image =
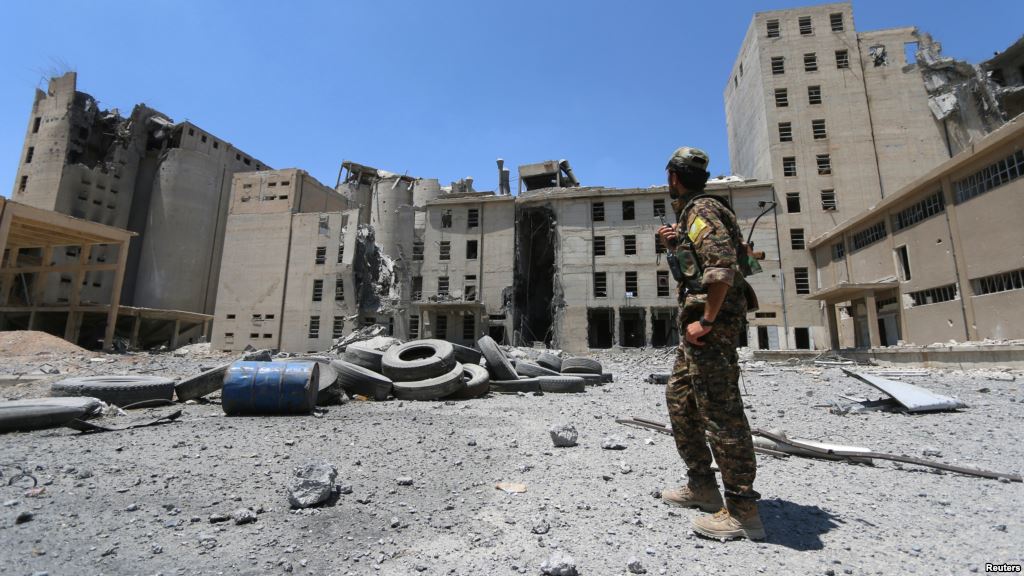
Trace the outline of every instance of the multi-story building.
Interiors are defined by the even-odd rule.
[[[724,93],[732,173],[774,182],[779,204],[779,229],[786,316],[779,337],[783,347],[807,348],[827,346],[822,308],[804,297],[810,293],[815,260],[806,249],[808,240],[863,212],[957,152],[960,140],[946,139],[953,130],[951,118],[938,119],[921,68],[915,61],[921,39],[914,28],[898,28],[868,32],[855,31],[851,3],[837,3],[801,8],[757,13],[751,22]],[[937,46],[928,40],[928,55],[936,54]]]
[[[901,341],[923,345],[952,340],[1024,339],[1024,264],[1020,252],[1024,236],[1019,220],[1024,211],[1024,117],[1019,117],[976,143],[971,151],[958,154],[926,174],[808,244],[818,271],[813,299],[823,304],[832,348],[893,346]]]
[[[515,197],[481,192],[445,194],[426,202],[425,219],[426,224],[422,241],[414,250],[414,258],[420,266],[418,274],[411,278],[411,292],[414,305],[408,317],[409,338],[424,337],[443,339],[466,345],[473,345],[482,335],[489,335],[499,342],[508,342],[512,327],[511,302],[515,253]]]
[[[666,186],[641,189],[619,189],[596,187],[545,188],[521,193],[516,200],[515,276],[513,297],[515,344],[539,342],[576,353],[592,348],[667,346],[678,344],[676,285],[654,232],[662,225],[662,214],[669,221],[674,220]],[[760,311],[751,314],[748,338],[762,348],[778,348],[775,331],[768,328],[776,326],[784,315],[775,218],[770,214],[756,225],[752,238],[757,249],[767,252],[762,273],[749,278],[761,300]],[[755,219],[772,203],[774,196],[771,183],[726,180],[710,182],[706,191],[729,199],[746,234],[750,231]]]
[[[120,303],[142,307],[213,313],[233,173],[266,168],[262,163],[227,142],[188,122],[175,123],[159,112],[139,103],[127,119],[114,110],[101,110],[93,97],[77,90],[77,76],[73,72],[50,80],[47,91],[37,90],[11,198],[19,202],[139,233],[128,256]],[[87,272],[81,294],[82,301],[109,304],[112,271]],[[69,302],[71,276],[53,275],[43,297],[45,302],[56,305]],[[96,247],[89,258],[98,263],[112,261],[117,255]],[[72,249],[54,254],[55,264],[77,261],[78,254]]]
[[[223,350],[241,350],[249,346],[299,352],[324,350],[357,318],[355,269],[358,210],[348,210],[348,199],[299,169],[239,173],[234,176],[221,271],[212,347]]]

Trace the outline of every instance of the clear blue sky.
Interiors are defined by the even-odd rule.
[[[712,157],[712,174],[727,173],[729,165],[722,95],[732,64],[754,11],[809,5],[805,2],[581,1],[290,1],[6,1],[0,8],[5,26],[0,42],[0,194],[11,191],[35,88],[52,72],[73,69],[79,73],[79,89],[126,114],[142,101],[179,121],[188,119],[276,168],[299,167],[332,186],[342,159],[447,182],[474,175],[477,189],[493,189],[497,180],[494,159],[502,156],[515,175],[515,165],[549,159],[569,159],[583,184],[622,186],[662,184],[665,159],[674,148],[684,144],[704,147]],[[861,0],[853,3],[857,30],[915,25],[942,41],[946,54],[977,63],[1008,46],[1024,32],[1024,2],[1013,0],[971,3]]]

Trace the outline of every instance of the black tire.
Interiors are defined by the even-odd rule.
[[[37,398],[0,402],[0,433],[12,431],[28,431],[56,427],[64,425],[72,420],[85,417],[99,411],[102,407],[102,403],[95,398],[83,397],[58,397],[56,398]]]
[[[605,383],[610,383],[614,382],[614,374],[610,372],[603,372],[602,375],[602,382]]]
[[[172,400],[175,383],[172,379],[153,376],[136,375],[112,376],[96,376],[65,379],[51,384],[51,396],[84,396],[96,398],[105,402],[121,406],[125,406],[150,400]]]
[[[598,386],[603,385],[602,376],[598,374],[577,373],[567,374],[563,373],[563,375],[570,376],[579,377],[583,379],[586,386]]]
[[[555,393],[582,393],[586,391],[586,386],[584,378],[576,376],[542,376],[537,378],[541,391]]]
[[[515,371],[521,376],[533,377],[550,376],[558,376],[559,373],[533,363],[525,361],[516,362]]]
[[[601,375],[603,371],[601,364],[593,359],[581,357],[568,358],[562,361],[561,373],[566,374],[594,374]]]
[[[537,378],[522,378],[511,380],[491,380],[489,386],[491,392],[509,394],[522,392],[527,393],[540,391],[540,385]]]
[[[458,392],[467,386],[463,378],[463,365],[457,362],[454,367],[448,372],[439,376],[423,380],[407,382],[395,382],[393,392],[396,398],[403,400],[437,400]]]
[[[541,353],[536,361],[537,364],[541,366],[557,373],[562,371],[562,359],[554,354],[546,353]]]
[[[383,356],[381,365],[383,374],[395,382],[415,382],[435,378],[449,373],[455,365],[454,350],[451,344],[442,340],[427,339],[410,342],[390,348]]]
[[[487,362],[487,368],[492,378],[492,382],[496,380],[509,381],[518,379],[516,372],[496,343],[490,336],[484,336],[478,340],[478,344],[483,356]]]
[[[468,364],[474,364],[479,365],[482,355],[480,351],[476,349],[452,343],[452,347],[454,348],[455,358],[456,361],[465,365]]]
[[[387,399],[392,390],[393,384],[391,380],[384,376],[364,367],[342,360],[332,360],[331,365],[337,371],[342,389],[351,397],[358,395],[380,401]]]
[[[384,352],[360,346],[356,343],[348,346],[344,353],[343,359],[348,362],[368,369],[381,375],[382,365],[382,359]]]
[[[467,386],[444,399],[460,400],[478,398],[486,395],[489,391],[489,385],[490,379],[489,374],[485,368],[477,364],[462,364],[463,368],[463,379]]]

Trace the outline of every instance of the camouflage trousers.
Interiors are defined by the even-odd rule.
[[[677,358],[666,388],[667,404],[677,449],[688,468],[688,476],[693,480],[713,479],[712,454],[720,469],[727,498],[756,499],[761,496],[752,488],[756,473],[756,464],[749,424],[746,418],[739,389],[739,369],[736,348],[743,325],[742,317],[720,317],[711,331],[702,338],[703,347],[696,347],[685,341],[685,324],[694,320],[693,314],[681,315],[681,342],[677,350]]]

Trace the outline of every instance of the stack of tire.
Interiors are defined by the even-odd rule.
[[[361,396],[368,399],[385,400],[391,395],[403,400],[471,399],[486,395],[489,389],[489,374],[480,364],[480,352],[440,340],[417,340],[379,351],[355,344],[348,346],[342,359],[332,361],[332,365],[338,373],[343,389],[351,396]]]
[[[559,357],[545,353],[540,355],[536,362],[518,361],[514,365],[501,351],[492,338],[486,336],[477,341],[482,353],[487,362],[487,366],[492,378],[490,386],[492,391],[501,393],[536,392],[567,393],[585,393],[588,380],[593,374],[560,373],[562,361]],[[600,365],[598,365],[598,377],[600,380]]]

